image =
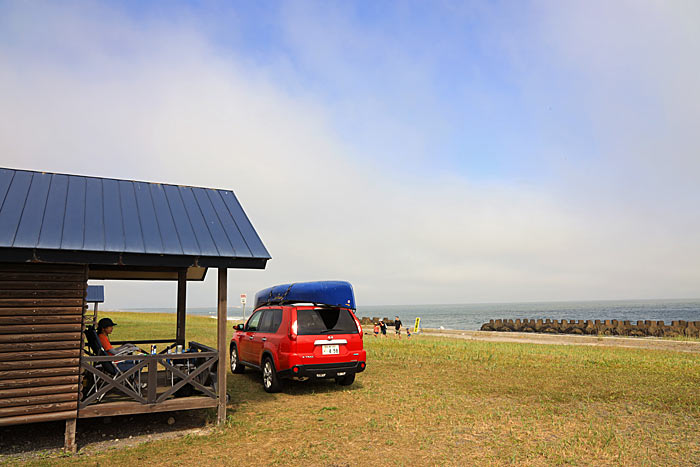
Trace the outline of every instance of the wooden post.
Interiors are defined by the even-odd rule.
[[[74,418],[66,420],[65,425],[65,429],[64,448],[66,452],[73,453],[77,453],[77,446],[75,442],[76,432],[77,419]]]
[[[185,335],[186,325],[186,292],[187,284],[186,279],[187,269],[180,269],[178,272],[178,285],[177,308],[177,320],[176,343],[185,346],[186,333]]]
[[[227,354],[226,337],[227,315],[227,268],[218,268],[218,293],[217,316],[217,348],[219,356],[217,373],[218,381],[217,385],[218,389],[218,401],[217,420],[220,425],[226,420],[226,358]]]
[[[93,319],[93,324],[92,322],[93,327],[96,327],[97,325],[98,307],[98,303],[96,302],[94,302]]]
[[[84,283],[85,291],[82,304],[83,310],[81,314],[81,327],[79,357],[79,361],[78,366],[79,368],[77,396],[79,402],[83,396],[83,390],[84,370],[81,363],[85,347],[86,336],[85,331],[86,325],[85,310],[90,308],[87,302],[87,295],[89,275],[89,266],[86,265],[84,271]],[[75,440],[76,432],[77,418],[80,404],[76,408],[76,419],[68,420],[66,422],[65,438],[64,442],[66,451],[73,453],[77,451]],[[97,327],[97,302],[95,302],[93,321],[93,326]]]
[[[147,375],[147,401],[149,404],[153,404],[156,402],[157,390],[157,365],[158,361],[154,358],[150,358],[147,365],[148,370]]]

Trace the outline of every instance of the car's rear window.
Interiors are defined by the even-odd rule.
[[[358,333],[357,326],[349,310],[338,308],[323,308],[321,309],[303,309],[297,310],[297,323],[299,335],[334,334],[343,334]]]

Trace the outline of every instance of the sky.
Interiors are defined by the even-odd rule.
[[[0,1],[0,166],[231,189],[235,192],[272,256],[265,271],[233,270],[229,272],[229,294],[253,293],[269,285],[306,280],[341,279],[352,281],[360,305],[670,298],[700,298],[700,131],[700,2],[686,1],[304,2],[84,2]],[[168,307],[176,305],[175,284],[108,282],[107,308]],[[214,270],[206,281],[189,285],[188,306],[215,306]]]

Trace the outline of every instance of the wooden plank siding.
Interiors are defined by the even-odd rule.
[[[0,426],[55,420],[65,420],[77,418],[77,413],[80,382],[80,362],[87,284],[87,267],[79,265],[49,265],[24,263],[20,264],[0,264]]]
[[[83,309],[80,307],[26,307],[18,308],[6,307],[4,308],[0,308],[0,316],[4,317],[7,316],[13,317],[17,316],[49,316],[62,315],[79,316],[83,313]]]
[[[19,388],[36,388],[44,386],[78,384],[79,380],[78,374],[76,373],[72,375],[49,376],[42,378],[20,378],[8,380],[0,380],[0,390]]]
[[[11,343],[40,342],[69,341],[80,340],[81,336],[80,329],[75,332],[49,332],[45,331],[41,332],[32,332],[21,334],[0,334],[0,344]]]
[[[74,340],[68,340],[64,341],[34,342],[6,343],[0,345],[0,354],[7,352],[29,351],[44,350],[73,349],[79,349],[79,344]]]
[[[21,324],[25,325],[32,324],[61,324],[70,323],[81,324],[82,320],[80,315],[51,315],[47,316],[0,316],[0,325],[6,324],[10,325],[17,324]]]

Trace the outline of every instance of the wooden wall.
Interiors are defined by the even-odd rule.
[[[82,339],[81,335],[87,283],[87,267],[71,265],[14,264],[0,263],[0,426],[76,418],[80,375],[79,366]]]

